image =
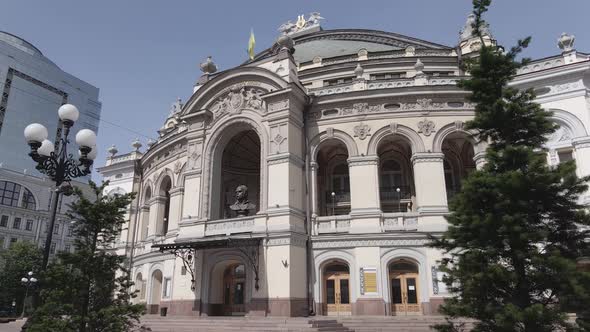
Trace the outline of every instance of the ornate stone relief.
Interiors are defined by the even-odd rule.
[[[282,110],[290,108],[289,107],[289,99],[285,99],[274,103],[270,103],[268,106],[268,111],[270,112]]]
[[[425,118],[425,119],[419,122],[418,123],[418,133],[422,133],[426,136],[430,136],[435,130],[435,123],[432,121]]]
[[[197,143],[193,143],[189,145],[188,150],[188,168],[191,169],[199,169],[201,166],[202,146],[203,142],[199,142]]]
[[[360,140],[364,140],[366,138],[371,135],[370,132],[371,128],[368,125],[361,123],[360,124],[354,127],[354,137],[358,137]]]
[[[286,143],[288,134],[288,127],[286,123],[277,125],[270,127],[270,144],[271,142],[270,151],[271,154],[275,154],[282,153],[287,151],[286,147]]]
[[[175,174],[179,174],[181,172],[182,168],[183,165],[181,161],[177,161],[174,165],[173,170]]]
[[[560,126],[557,130],[550,135],[548,139],[547,145],[549,145],[565,141],[571,140],[573,136],[573,135],[570,129],[564,126]]]
[[[458,110],[474,110],[475,103],[450,101],[446,102],[433,102],[431,99],[425,98],[419,99],[414,102],[407,101],[391,102],[380,104],[370,105],[367,103],[355,103],[348,107],[329,108],[311,112],[307,115],[309,119],[316,120],[340,117],[340,116],[357,115],[391,112],[420,111],[425,115],[433,111]]]
[[[313,242],[312,246],[314,249],[333,248],[342,248],[365,247],[378,247],[401,246],[423,246],[431,241],[428,239],[409,239],[385,239],[363,240],[339,240],[321,241]]]
[[[215,101],[210,108],[214,118],[217,118],[225,114],[238,114],[244,109],[248,109],[260,111],[264,111],[266,105],[260,96],[268,91],[259,87],[261,83],[257,82],[242,82],[224,90],[221,96],[217,97]]]

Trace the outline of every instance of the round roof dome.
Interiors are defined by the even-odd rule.
[[[315,57],[328,58],[357,54],[363,48],[369,52],[380,52],[401,50],[411,46],[415,49],[436,49],[443,50],[452,48],[447,46],[389,32],[375,30],[355,29],[337,29],[333,30],[322,30],[294,37],[295,45],[295,52],[293,55],[296,62],[301,63],[312,61]],[[273,49],[271,48],[260,53],[256,56],[254,61],[267,57]]]

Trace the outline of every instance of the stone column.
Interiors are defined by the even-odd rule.
[[[150,209],[149,205],[144,205],[140,207],[139,224],[139,228],[137,234],[137,241],[145,241],[146,237],[148,236],[148,232],[150,217]]]
[[[148,233],[148,238],[152,238],[157,235],[162,235],[158,233],[160,233],[162,225],[166,198],[163,196],[157,196],[152,198],[149,202],[150,206],[149,224]]]
[[[577,175],[581,177],[590,175],[590,136],[575,138],[571,141],[574,148],[574,156],[577,168]]]
[[[480,151],[475,154],[473,159],[477,170],[481,170],[486,163],[486,159],[485,158],[486,154],[485,151]]]
[[[417,211],[426,214],[437,214],[444,213],[448,211],[444,173],[443,163],[444,157],[444,153],[414,153],[411,159],[413,164],[415,188],[416,194]]]
[[[178,187],[170,190],[170,206],[168,227],[168,231],[178,232],[179,222],[181,217],[183,196],[184,196],[184,187]]]
[[[358,156],[348,158],[351,198],[351,216],[350,233],[380,232],[380,219],[381,213],[379,191],[378,166],[379,156]]]
[[[317,216],[318,214],[318,185],[317,172],[318,166],[317,162],[311,162],[309,167],[310,173],[310,178],[311,186],[310,190],[311,206],[311,214]]]

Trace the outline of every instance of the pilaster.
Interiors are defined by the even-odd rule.
[[[572,139],[572,144],[574,148],[575,158],[577,169],[577,175],[581,177],[590,175],[590,135],[585,137],[580,137]]]
[[[366,156],[350,157],[348,160],[351,197],[351,210],[350,214],[351,218],[350,231],[352,233],[380,232],[380,217],[381,213],[380,206],[378,170],[379,157],[375,155],[374,156]]]

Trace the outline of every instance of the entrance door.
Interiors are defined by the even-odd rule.
[[[350,315],[351,310],[350,299],[350,277],[347,266],[341,265],[333,265],[327,267],[324,277],[324,287],[325,291],[324,306],[324,312],[328,315]]]
[[[391,304],[392,315],[417,315],[421,314],[421,309],[419,301],[418,286],[419,276],[417,272],[417,267],[413,264],[405,262],[401,263],[400,262],[392,264],[390,268],[390,278]]]
[[[225,271],[224,274],[223,292],[224,296],[224,315],[245,315],[245,310],[244,300],[245,296],[245,270],[244,265],[240,264],[230,265]]]

